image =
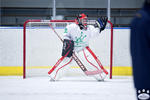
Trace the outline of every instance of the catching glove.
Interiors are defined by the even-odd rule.
[[[97,18],[99,19],[97,20],[95,25],[93,26],[100,28],[100,32],[104,30],[106,26],[108,19],[108,17],[99,17],[101,18]]]

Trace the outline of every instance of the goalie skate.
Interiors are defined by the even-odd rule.
[[[98,81],[104,81],[104,79],[98,74],[93,76],[95,77],[94,78]]]
[[[105,73],[101,73],[101,74],[94,75],[94,78],[98,81],[104,81],[107,76]]]
[[[57,81],[55,79],[50,76],[50,81],[52,82]]]

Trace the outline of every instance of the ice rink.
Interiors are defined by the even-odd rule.
[[[79,79],[70,78],[63,80],[54,82],[50,82],[48,77],[41,77],[35,78],[35,77],[24,79],[20,76],[0,76],[0,100],[136,100],[132,77],[117,78],[113,79],[108,79],[103,82],[98,82],[95,80],[81,80],[78,78]]]

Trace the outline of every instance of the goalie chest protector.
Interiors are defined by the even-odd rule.
[[[71,57],[72,56],[73,50],[74,49],[74,41],[73,40],[67,40],[67,39],[64,39],[63,43],[62,56]],[[68,53],[68,54],[67,53]],[[66,54],[67,54],[67,55]]]

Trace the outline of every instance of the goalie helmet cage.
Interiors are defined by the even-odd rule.
[[[35,29],[30,27],[36,26],[38,28],[34,28],[36,29],[41,28],[38,26],[42,26],[40,25],[44,26],[48,23],[52,25],[53,25],[54,29],[56,27],[57,30],[57,27],[61,27],[62,30],[62,26],[64,28],[65,26],[71,23],[75,23],[75,20],[29,20],[25,21],[25,22],[23,26],[23,78],[25,79],[27,76],[27,62],[31,62],[29,61],[27,61],[27,50],[28,46],[27,41],[28,43],[27,35],[31,33],[26,32],[28,31],[26,30],[31,30]],[[109,21],[108,20],[109,25],[107,26],[111,27],[108,29],[110,30],[109,33],[110,37],[109,44],[109,78],[112,79],[112,75],[113,61],[113,24]],[[91,25],[95,24],[95,20],[88,20],[88,24],[92,24]],[[49,27],[50,30],[49,24],[47,27]],[[42,72],[42,71],[43,70],[39,71]],[[33,68],[28,68],[31,69]],[[58,57],[57,58],[58,60]],[[102,63],[103,65],[103,62]]]

